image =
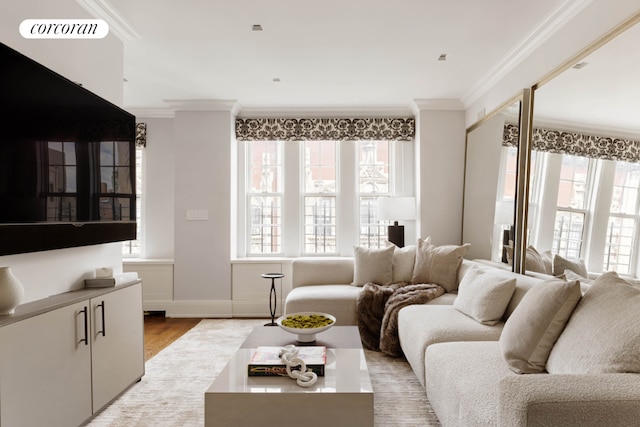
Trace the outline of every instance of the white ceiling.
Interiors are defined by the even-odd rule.
[[[410,108],[414,99],[460,99],[465,105],[473,102],[486,83],[515,64],[518,53],[535,47],[533,35],[543,32],[580,1],[556,0],[329,0],[184,0],[77,0],[86,4],[102,4],[127,30],[131,39],[125,41],[125,82],[124,103],[126,108],[168,108],[167,100],[236,100],[244,108],[298,108],[319,109],[342,108]],[[263,32],[251,31],[254,23],[263,26]],[[436,60],[442,53],[447,55],[446,62]]]
[[[303,0],[76,0],[95,16],[107,19],[111,28],[124,42],[124,106],[129,109],[170,109],[176,100],[233,100],[244,110],[380,110],[409,111],[415,100],[459,100],[459,107],[467,107],[593,0],[326,0],[322,2]],[[535,97],[535,117],[567,129],[576,128],[611,129],[623,136],[640,135],[640,84],[640,58],[635,40],[640,41],[640,29],[632,29],[584,59],[590,64],[581,70],[568,70],[538,90]],[[254,24],[261,24],[263,31],[251,31]],[[447,61],[437,61],[441,54],[447,54]]]

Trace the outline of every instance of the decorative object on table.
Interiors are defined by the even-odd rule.
[[[284,353],[283,347],[271,346],[261,346],[256,349],[252,356],[248,366],[248,376],[290,376],[287,369],[288,365],[283,358]],[[307,346],[296,349],[297,353],[296,356],[303,360],[306,365],[306,370],[310,370],[318,376],[324,376],[325,372],[326,356],[326,346]],[[301,370],[301,365],[291,365],[290,370]],[[288,360],[292,359],[288,355]],[[287,346],[286,348],[295,346]]]
[[[275,316],[277,304],[277,299],[275,285],[275,279],[279,279],[285,276],[284,274],[278,273],[265,273],[260,276],[271,280],[271,284],[269,304],[271,318],[271,322],[264,325],[265,326],[277,326],[275,320]]]
[[[21,283],[12,272],[10,267],[0,267],[0,315],[6,315],[15,313],[15,308],[22,302],[24,295],[24,289]]]
[[[383,220],[394,221],[393,225],[388,225],[388,240],[392,243],[399,247],[404,247],[404,226],[397,224],[399,220],[416,220],[416,205],[414,197],[382,197],[377,199],[377,220]]]
[[[312,343],[316,341],[316,334],[326,330],[333,326],[336,321],[335,317],[327,313],[307,312],[299,312],[279,317],[276,321],[277,325],[286,331],[297,335],[297,341],[300,343]]]
[[[132,282],[138,280],[138,276],[137,272],[126,272],[121,274],[109,277],[98,277],[89,279],[85,279],[85,288],[93,288],[112,287]]]

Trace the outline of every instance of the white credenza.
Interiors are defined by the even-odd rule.
[[[76,426],[82,424],[144,375],[144,341],[141,281],[132,284],[109,288],[74,291],[21,305],[14,315],[0,317],[0,427],[27,426]]]

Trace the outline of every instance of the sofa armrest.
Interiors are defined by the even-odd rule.
[[[598,426],[607,425],[626,426],[637,425],[640,415],[640,374],[603,374],[581,375],[529,374],[525,375],[512,375],[502,378],[499,385],[498,426],[548,426],[552,425],[573,426]]]

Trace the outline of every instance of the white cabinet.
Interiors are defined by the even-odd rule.
[[[92,358],[93,409],[95,413],[144,374],[144,358],[142,296],[140,285],[137,285],[91,299],[92,325],[91,331],[92,337],[91,349]]]
[[[71,292],[20,306],[14,315],[0,318],[0,427],[31,426],[66,427],[80,425],[144,375],[144,344],[141,282],[129,286],[99,290],[84,290]]]
[[[0,328],[0,423],[1,427],[26,426],[74,426],[80,424],[92,415],[91,382],[91,350],[90,343],[80,342],[90,334],[88,304],[84,302],[58,309]],[[87,321],[87,330],[84,326],[85,317]]]
[[[153,311],[168,311],[173,303],[173,280],[174,268],[172,260],[132,260],[123,261],[123,272],[137,272],[139,277],[143,283],[143,306],[144,310]]]
[[[282,273],[282,263],[236,263],[232,265],[232,289],[233,311],[233,316],[245,316],[270,317],[269,303],[271,284],[271,279],[262,278],[260,274],[267,273]],[[283,306],[282,304],[283,298],[282,279],[275,279],[275,284],[277,300],[276,309],[276,316],[281,315]]]

